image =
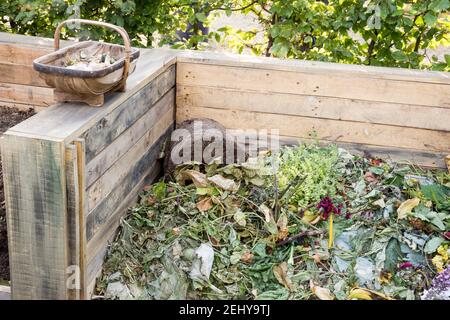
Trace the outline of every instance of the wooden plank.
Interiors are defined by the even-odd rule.
[[[275,70],[268,70],[237,67],[200,64],[177,63],[177,85],[204,86],[275,93],[286,93],[327,97],[332,97],[395,103],[442,107],[450,108],[450,85],[442,84],[376,79],[367,80],[352,74],[327,74],[299,73]]]
[[[67,247],[67,230],[65,156],[64,144],[60,141],[48,141],[15,136],[8,131],[3,135],[2,148],[2,156],[9,243],[12,291],[14,299],[67,299],[66,280],[66,269],[68,260]]]
[[[139,92],[132,96],[118,108],[101,119],[81,136],[86,142],[86,160],[89,162],[106,147],[110,144],[144,114],[150,110],[160,98],[164,96],[169,90],[175,86],[175,67],[173,66],[156,78],[139,91]]]
[[[170,123],[174,123],[175,119],[174,113],[175,109],[175,91],[172,89],[162,98],[145,114],[101,152],[88,163],[86,168],[87,172],[87,186],[89,187],[98,179],[119,159],[132,148],[139,139],[147,132],[147,136],[153,132],[161,133],[168,127]]]
[[[86,131],[107,115],[127,101],[132,96],[137,93],[150,82],[162,73],[173,66],[176,60],[173,50],[157,49],[142,50],[142,54],[137,63],[136,71],[130,75],[127,81],[127,89],[125,93],[114,93],[110,94],[105,97],[105,105],[100,108],[95,108],[77,103],[63,103],[54,105],[46,109],[34,116],[22,122],[9,130],[19,135],[64,140],[67,144],[79,137]]]
[[[79,195],[77,150],[75,145],[70,144],[66,146],[66,177],[67,199],[67,228],[68,246],[67,250],[68,254],[68,268],[69,278],[67,281],[68,298],[72,300],[78,300],[80,297],[80,290],[78,289],[80,285],[78,275],[79,275],[80,257],[80,227],[79,222],[80,220]]]
[[[232,66],[263,70],[278,70],[298,73],[300,72],[310,74],[323,74],[327,75],[334,74],[342,75],[344,73],[348,74],[352,76],[362,77],[366,79],[384,79],[405,81],[450,84],[450,73],[444,72],[428,71],[413,69],[356,65],[304,60],[294,59],[280,59],[228,53],[222,53],[203,51],[185,51],[178,51],[177,58],[177,63],[187,63],[206,64],[220,66]]]
[[[39,57],[54,51],[49,48],[41,48],[30,45],[5,43],[0,43],[0,62],[12,63],[17,64],[28,65],[32,66],[33,60]]]
[[[102,228],[98,230],[94,237],[89,241],[87,249],[88,253],[87,279],[88,293],[91,295],[94,289],[97,277],[101,274],[104,257],[110,244],[114,238],[118,230],[120,220],[127,211],[129,207],[137,200],[139,192],[141,191],[144,185],[152,183],[159,175],[161,171],[161,164],[156,161],[153,165],[148,167],[146,173],[135,185],[131,191],[122,203],[122,205],[115,210],[108,221]]]
[[[6,286],[0,285],[0,301],[3,300],[11,300],[11,288],[8,286]]]
[[[339,142],[323,140],[319,140],[319,144],[326,145],[332,143],[350,152],[351,154],[363,156],[365,154],[369,154],[373,157],[391,161],[396,163],[418,165],[424,167],[445,169],[444,157],[446,153],[444,152],[435,152],[412,149],[395,148],[375,146],[371,145],[363,144]],[[291,137],[285,136],[280,136],[279,138],[280,145],[296,145],[304,142],[308,143],[313,141],[312,139]]]
[[[24,85],[13,84],[5,83],[0,83],[0,101],[12,102],[16,102],[22,104],[26,104],[38,106],[48,106],[54,103],[53,89],[49,88],[40,87]]]
[[[85,148],[85,144],[84,140],[80,139],[76,139],[73,143],[75,145],[77,154],[77,168],[78,178],[79,202],[78,206],[80,211],[78,216],[79,220],[79,256],[80,278],[80,299],[87,299],[86,274],[86,247],[87,243],[86,238],[86,215],[87,211],[86,190],[86,171]]]
[[[143,154],[134,154],[130,151],[127,155],[127,160],[133,155],[136,159],[131,163],[129,165],[125,175],[115,181],[114,186],[109,194],[102,198],[100,203],[88,213],[86,220],[86,235],[88,243],[87,245],[100,227],[107,223],[115,209],[120,205],[128,193],[145,174],[147,168],[153,164],[158,158],[160,154],[162,145],[169,136],[172,130],[172,124],[171,126],[165,130],[167,131],[156,138],[158,139],[149,146]],[[135,151],[140,151],[139,144]]]
[[[164,119],[159,119],[158,123],[151,128],[121,157],[116,159],[118,160],[96,181],[87,189],[88,209],[88,213],[92,210],[111,192],[117,187],[117,182],[122,180],[128,173],[130,168],[148,151],[149,146],[153,145],[164,132],[166,132],[169,127],[173,126],[173,117],[174,109],[172,105],[165,113]]]
[[[48,49],[54,51],[54,38],[49,38],[33,36],[9,33],[5,32],[0,32],[0,43],[5,44],[9,44],[21,46],[28,46],[36,48]],[[66,40],[61,40],[61,47],[63,47],[74,43],[76,41]]]
[[[355,143],[382,146],[387,147],[408,148],[427,151],[446,152],[450,149],[450,132],[428,130],[355,122],[301,117],[295,116],[231,110],[215,109],[198,107],[200,108],[177,108],[177,124],[187,119],[202,117],[210,118],[221,123],[227,128],[240,129],[279,129],[281,135],[302,138],[307,138],[312,131],[316,131],[319,139],[331,141]]]
[[[8,63],[4,63],[0,61],[0,74],[2,75],[1,80],[4,83],[11,83],[15,84],[28,85],[42,87],[48,87],[43,79],[39,77],[39,73],[33,70],[33,67],[29,65],[25,65]]]
[[[263,92],[211,87],[177,86],[177,105],[182,108],[203,107],[249,111],[253,111],[274,114],[282,114],[318,118],[353,121],[380,124],[384,124],[435,130],[450,131],[450,108],[430,107],[403,104],[379,102],[360,100],[291,94],[269,93]]]

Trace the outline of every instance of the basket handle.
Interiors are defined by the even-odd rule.
[[[104,27],[112,29],[118,32],[122,37],[124,42],[125,48],[125,59],[123,75],[122,79],[118,86],[124,88],[129,73],[131,54],[131,49],[130,40],[128,34],[124,28],[108,23],[97,21],[82,19],[67,19],[69,20],[62,21],[57,27],[55,31],[54,38],[54,43],[55,51],[60,48],[60,33],[63,26],[69,23],[76,23],[92,25]]]

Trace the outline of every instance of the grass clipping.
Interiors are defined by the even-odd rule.
[[[425,299],[436,275],[448,268],[450,209],[450,175],[444,172],[423,171],[411,166],[400,166],[373,159],[357,157],[332,145],[323,147],[315,143],[296,147],[285,147],[277,154],[266,154],[241,165],[228,165],[188,163],[177,167],[175,182],[159,182],[145,188],[139,204],[130,209],[127,217],[122,220],[120,232],[108,252],[102,276],[97,283],[97,296],[109,299],[360,299]],[[273,163],[279,164],[276,171]]]

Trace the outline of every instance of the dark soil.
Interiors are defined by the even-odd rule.
[[[4,198],[3,177],[1,163],[1,157],[0,160],[0,285],[3,280],[9,280],[9,269],[8,246],[7,237],[6,220],[5,203]],[[17,110],[19,109],[0,106],[0,135],[15,125],[32,116],[35,112],[31,108],[27,111]]]

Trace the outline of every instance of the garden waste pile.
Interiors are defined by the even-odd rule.
[[[323,146],[313,143],[294,147],[283,147],[278,154],[263,153],[245,163],[221,166],[214,162],[207,165],[192,163],[177,166],[175,182],[159,182],[145,188],[140,201],[122,221],[120,232],[108,252],[102,276],[97,283],[97,296],[109,299],[350,299],[378,300],[383,299],[450,299],[450,175],[443,171],[426,171],[413,166],[402,166],[367,157],[354,156],[333,145]]]

